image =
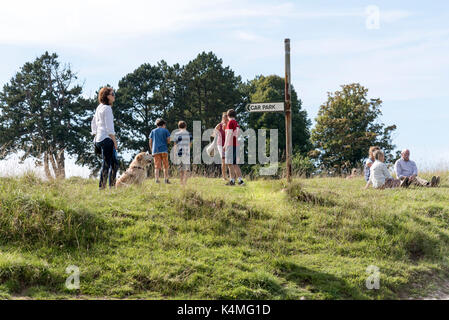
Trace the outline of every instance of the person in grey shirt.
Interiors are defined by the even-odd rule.
[[[414,185],[422,187],[437,187],[440,183],[440,177],[433,176],[431,182],[430,182],[422,178],[418,177],[418,169],[416,163],[410,159],[410,151],[406,148],[401,154],[402,157],[395,164],[395,171],[398,179],[405,181],[409,185]]]

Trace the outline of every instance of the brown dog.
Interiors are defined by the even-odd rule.
[[[144,152],[137,155],[126,172],[117,180],[116,184],[116,188],[124,186],[129,186],[133,184],[140,184],[144,181],[147,176],[147,170],[146,170],[148,166],[151,162],[153,158],[150,154]]]

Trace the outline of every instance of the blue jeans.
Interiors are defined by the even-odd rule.
[[[109,179],[109,184],[110,188],[115,187],[116,177],[119,165],[117,157],[117,153],[114,147],[114,144],[111,138],[107,138],[102,141],[96,143],[98,147],[102,149],[102,159],[103,157],[102,168],[100,173],[100,177],[99,188],[102,189],[106,188],[108,177]]]

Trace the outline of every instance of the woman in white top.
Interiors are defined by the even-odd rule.
[[[384,154],[381,150],[377,150],[374,154],[375,161],[372,165],[370,171],[370,177],[366,187],[367,189],[371,183],[375,189],[396,188],[400,186],[406,186],[406,184],[401,184],[401,180],[397,179],[393,179],[387,167],[384,162],[385,158]]]
[[[103,161],[100,176],[100,181],[99,186],[100,190],[105,189],[109,177],[109,184],[110,188],[114,187],[118,168],[117,151],[117,144],[114,127],[113,119],[112,106],[115,100],[115,94],[113,89],[109,87],[105,87],[100,90],[98,99],[100,104],[97,108],[91,123],[91,131],[95,138],[94,142],[98,148],[101,148]]]

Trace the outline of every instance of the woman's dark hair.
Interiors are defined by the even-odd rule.
[[[158,119],[156,122],[156,126],[159,127],[161,127],[165,125],[167,123],[162,119]]]
[[[113,88],[109,87],[103,87],[99,92],[98,97],[99,103],[106,105],[109,105],[109,101],[108,97],[111,93],[113,90]]]
[[[237,115],[236,111],[232,109],[229,109],[227,113],[228,117],[233,118],[235,118]]]
[[[179,121],[178,126],[179,129],[186,129],[187,127],[187,125],[185,121]]]

